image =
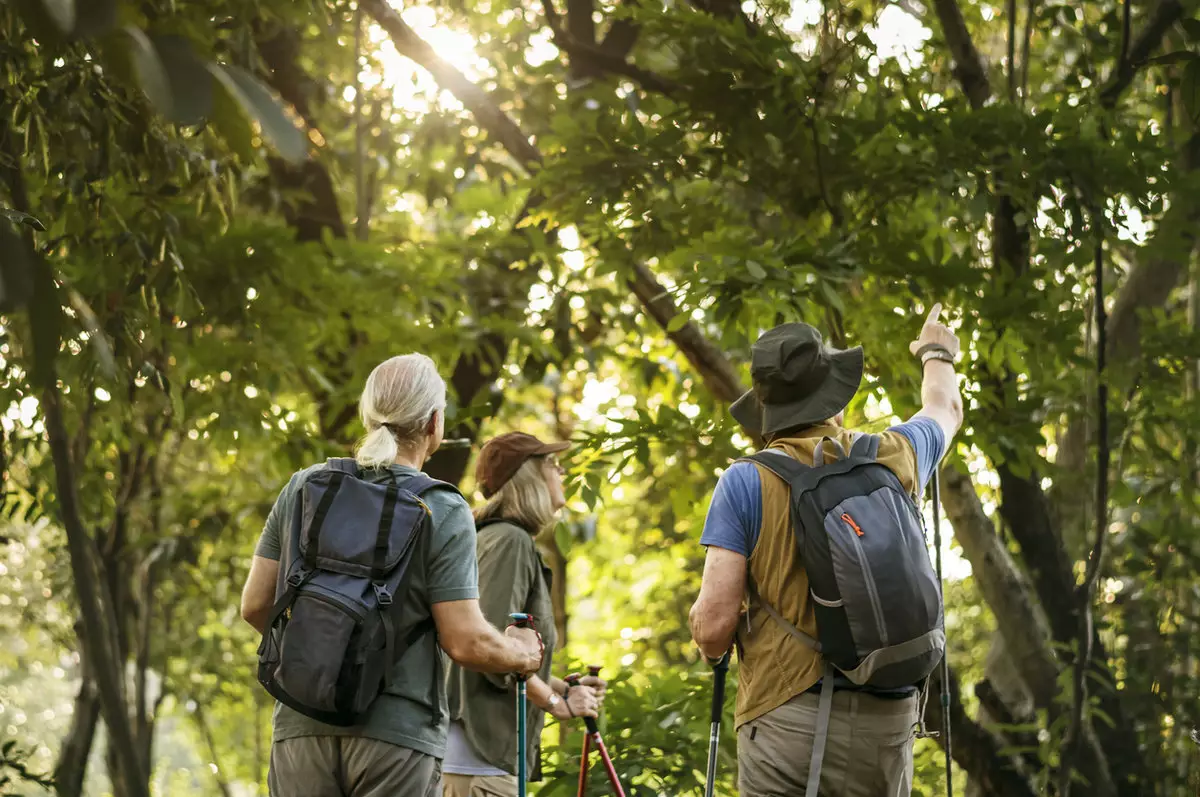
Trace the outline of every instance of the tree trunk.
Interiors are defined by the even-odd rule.
[[[74,702],[70,728],[64,737],[54,772],[55,787],[58,797],[81,797],[86,776],[88,762],[95,738],[97,725],[100,717],[100,704],[97,691],[85,658],[81,657],[80,666],[81,684]]]
[[[42,394],[42,407],[56,476],[59,517],[66,534],[73,579],[82,614],[83,648],[94,670],[102,715],[109,732],[115,758],[119,763],[120,780],[114,779],[115,791],[118,797],[150,797],[147,778],[143,775],[124,696],[122,663],[110,643],[115,635],[108,621],[102,580],[97,571],[97,560],[79,511],[73,463],[70,457],[70,440],[64,422],[54,368],[50,367],[46,386]]]
[[[223,797],[232,797],[232,791],[228,780],[219,762],[219,756],[216,746],[215,739],[207,722],[201,701],[197,701],[193,717],[204,741],[212,765],[210,769]]]

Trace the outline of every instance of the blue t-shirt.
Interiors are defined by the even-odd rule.
[[[749,557],[757,542],[762,521],[762,490],[758,467],[749,462],[734,462],[722,475],[715,489],[701,538],[701,545],[720,547]],[[945,434],[937,422],[927,417],[916,417],[908,422],[892,427],[887,431],[899,433],[911,444],[916,458],[919,482],[917,492],[922,492],[944,454]]]

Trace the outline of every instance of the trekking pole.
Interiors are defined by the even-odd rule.
[[[583,797],[586,783],[589,749],[591,744],[595,745],[600,754],[608,776],[617,797],[626,797],[613,763],[601,736],[596,718],[585,717],[586,732],[581,763],[581,771],[578,789],[578,797]],[[565,681],[572,687],[579,685],[579,676],[571,675]],[[589,666],[589,674],[598,678],[601,666]]]
[[[517,676],[518,757],[518,791],[519,797],[526,797],[527,789],[527,762],[526,757],[527,743],[526,739],[527,735],[526,721],[527,713],[527,692],[526,677],[522,674]],[[514,613],[510,615],[514,626],[521,628],[533,628],[533,620],[530,615],[521,613]]]
[[[942,710],[942,731],[944,735],[945,765],[947,797],[953,797],[952,772],[952,736],[950,720],[950,685],[948,651],[944,651],[940,667],[941,671],[941,680],[940,699]],[[943,600],[943,626],[944,624],[944,595],[942,557],[942,544],[940,516],[940,484],[938,470],[935,466],[932,476],[931,485],[933,500],[933,520],[935,555],[935,563],[940,592]]]
[[[732,649],[729,650],[713,665],[714,679],[714,687],[712,705],[709,753],[704,796],[710,797],[714,795],[721,722],[723,711],[725,684]]]

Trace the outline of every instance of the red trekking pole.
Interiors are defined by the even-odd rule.
[[[592,744],[598,749],[615,793],[619,797],[626,797],[608,752],[601,736],[596,719],[591,717],[585,717],[586,732],[584,737],[577,797],[584,797],[585,793],[589,763],[589,755]],[[579,685],[579,675],[571,675],[566,680],[567,684],[572,687]],[[589,666],[589,674],[594,677],[599,677],[601,666]]]

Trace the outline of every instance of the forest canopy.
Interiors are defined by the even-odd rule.
[[[511,428],[569,440],[570,504],[559,525],[539,541],[554,578],[561,667],[603,662],[610,684],[603,726],[619,772],[633,795],[700,795],[704,776],[711,674],[686,629],[704,559],[699,534],[717,475],[755,445],[727,413],[749,382],[749,344],[782,321],[810,322],[836,347],[864,346],[867,374],[846,423],[877,432],[918,409],[920,370],[907,349],[932,303],[942,302],[961,340],[965,425],[941,471],[949,665],[950,729],[931,706],[932,738],[918,741],[914,795],[945,789],[941,747],[952,729],[955,786],[979,797],[1076,794],[1185,796],[1200,793],[1200,332],[1200,226],[1200,4],[1192,0],[896,0],[515,0],[508,2],[345,0],[10,0],[0,3],[0,507],[0,793],[127,797],[265,794],[272,702],[253,678],[257,634],[238,617],[238,597],[266,512],[295,470],[349,451],[363,432],[355,405],[367,373],[386,357],[417,350],[433,357],[450,388],[447,436],[472,442],[434,455],[426,470],[479,499],[470,471],[477,443]],[[580,728],[550,725],[542,795],[571,793],[579,768]],[[737,774],[729,699],[718,793],[733,793]]]

